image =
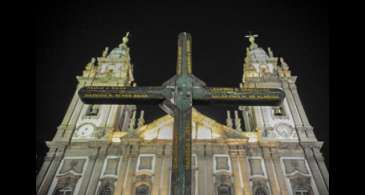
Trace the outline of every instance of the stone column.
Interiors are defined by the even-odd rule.
[[[301,143],[303,147],[304,153],[310,169],[312,175],[318,190],[320,195],[328,195],[329,193],[323,178],[321,174],[321,172],[318,166],[314,157],[314,155],[310,146],[306,144],[303,144]]]
[[[83,178],[78,194],[78,195],[82,195],[84,194],[86,195],[86,191],[88,187],[90,179],[92,175],[94,168],[95,163],[97,159],[97,153],[93,155],[88,156],[90,157],[89,158],[88,164],[85,171],[84,175],[82,176]]]
[[[319,148],[315,147],[316,148],[313,148],[314,155],[318,164],[318,166],[320,170],[322,175],[327,188],[328,190],[329,188],[329,174],[327,168],[325,164],[324,159],[321,152],[320,153]]]
[[[105,160],[107,147],[105,146],[104,146],[99,149],[99,153],[95,161],[93,171],[91,175],[91,176],[88,187],[86,191],[86,193],[87,195],[91,194],[95,194],[99,181],[99,180],[104,162]]]
[[[280,156],[277,148],[271,148],[271,153],[272,159],[274,166],[277,177],[277,178],[280,188],[281,195],[288,195],[288,187],[286,184],[285,180],[286,178],[283,173],[284,170],[282,170],[280,162]]]
[[[57,148],[57,150],[54,158],[43,180],[42,184],[41,184],[37,194],[40,195],[45,195],[48,193],[50,186],[51,185],[53,181],[57,171],[63,158],[64,154],[64,149],[66,148]]]
[[[44,159],[44,161],[40,170],[38,173],[36,180],[36,190],[38,191],[41,184],[42,183],[45,176],[49,167],[53,161],[56,153],[55,154],[56,149],[52,148],[51,148]]]
[[[268,178],[270,182],[272,193],[270,194],[275,195],[280,195],[280,187],[278,183],[277,177],[276,175],[274,165],[271,156],[270,148],[269,148],[265,146],[261,149],[263,150],[263,155],[265,167],[268,175]]]

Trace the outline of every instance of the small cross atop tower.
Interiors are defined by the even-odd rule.
[[[256,48],[257,46],[257,44],[255,42],[255,38],[259,36],[257,34],[253,34],[250,32],[249,31],[248,35],[244,36],[247,38],[248,38],[250,43],[251,43],[249,47],[250,47],[250,49]]]
[[[129,33],[128,31],[122,39],[123,43],[122,41],[122,44],[118,45],[121,47],[123,45],[127,46],[125,45],[127,44],[129,39],[128,40]]]

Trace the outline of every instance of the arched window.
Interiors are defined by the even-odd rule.
[[[258,188],[257,188],[254,194],[255,195],[267,195],[266,191],[264,191],[266,190],[260,187]]]
[[[148,186],[144,184],[142,185],[141,185],[136,188],[136,192],[135,195],[150,195],[150,191]]]
[[[218,185],[218,189],[217,192],[218,190],[218,195],[231,195],[231,187],[227,185],[220,185],[219,187]]]
[[[112,186],[109,184],[107,184],[103,186],[99,193],[99,195],[112,195],[114,190]]]
[[[309,191],[306,189],[297,189],[294,191],[294,195],[309,195]]]
[[[55,191],[54,195],[72,195],[73,191],[72,187],[62,187],[64,188],[59,188],[56,190]]]

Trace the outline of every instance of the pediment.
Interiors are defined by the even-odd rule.
[[[193,140],[210,140],[214,139],[239,138],[248,138],[242,134],[242,132],[236,130],[218,122],[201,113],[194,108],[192,110],[192,136]],[[172,140],[173,130],[173,117],[169,115],[166,115],[157,119],[152,122],[140,127],[136,130],[136,134],[141,138],[147,141],[150,140]]]

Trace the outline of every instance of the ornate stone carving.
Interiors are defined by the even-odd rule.
[[[64,159],[62,168],[61,169],[59,173],[60,174],[67,173],[65,172],[74,171],[76,173],[77,173],[81,174],[83,170],[84,165],[86,161],[86,159]]]
[[[273,127],[272,130],[267,130],[267,135],[265,136],[269,138],[284,139],[297,139],[297,135],[295,130],[294,129],[294,128],[289,125],[284,123],[280,123]]]
[[[295,173],[293,172],[297,171],[303,174],[309,174],[309,170],[308,172],[305,162],[305,160],[303,159],[285,159],[283,160],[285,168],[285,172],[287,175],[290,174]]]

